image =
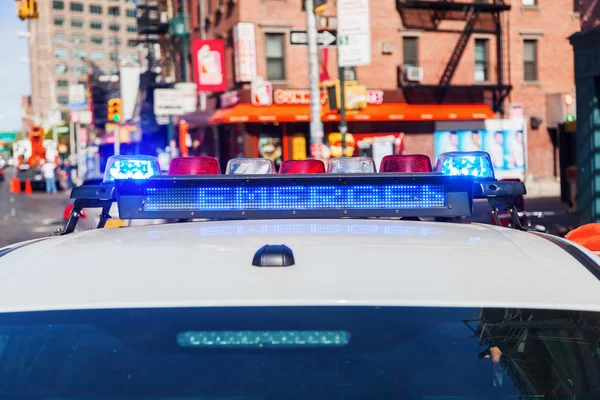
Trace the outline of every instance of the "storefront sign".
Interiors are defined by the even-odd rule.
[[[225,93],[220,96],[220,108],[227,108],[232,107],[236,105],[240,102],[240,95],[238,91],[231,91]]]
[[[252,81],[251,88],[251,101],[254,106],[268,106],[272,105],[273,101],[273,90],[271,82],[263,80],[263,77],[257,77]]]
[[[274,91],[273,98],[273,103],[278,104],[305,105],[310,104],[310,94],[309,90],[299,89],[278,89]],[[374,105],[383,104],[383,91],[379,90],[366,90],[366,96],[367,104]],[[321,104],[326,104],[328,97],[326,91],[321,91]]]
[[[250,82],[257,76],[256,53],[255,27],[253,23],[245,22],[239,22],[233,28],[233,44],[235,68],[235,82]]]
[[[189,113],[197,111],[198,96],[198,92],[196,83],[184,82],[174,84],[174,88],[180,90],[184,93],[184,101],[183,108],[185,113]]]
[[[200,92],[225,92],[227,88],[225,69],[225,51],[224,40],[220,39],[215,39],[205,40],[195,39],[192,44],[192,48],[194,72],[194,79]]]

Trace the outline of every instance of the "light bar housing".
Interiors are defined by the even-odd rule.
[[[327,174],[301,175],[271,175],[239,176],[234,175],[173,177],[159,176],[146,180],[120,180],[114,182],[120,217],[124,219],[171,219],[200,218],[217,219],[328,218],[351,217],[454,217],[471,215],[474,181],[472,177],[449,177],[433,173],[429,174],[356,174],[343,175]]]

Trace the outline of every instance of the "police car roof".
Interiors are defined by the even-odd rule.
[[[34,242],[0,256],[0,312],[69,309],[149,307],[319,305],[445,306],[548,308],[600,311],[600,281],[569,253],[547,239],[528,233],[485,225],[381,220],[317,220],[219,221],[96,230]],[[263,268],[251,266],[254,254],[264,244],[283,244],[293,249],[296,263],[289,267]]]

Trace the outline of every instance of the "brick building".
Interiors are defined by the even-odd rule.
[[[579,29],[578,7],[575,0],[497,0],[441,2],[435,7],[418,0],[370,0],[371,17],[372,64],[348,72],[362,85],[384,95],[386,102],[393,99],[395,105],[408,104],[417,107],[426,118],[411,117],[404,111],[397,121],[349,121],[349,131],[361,134],[369,132],[404,132],[403,147],[406,152],[434,155],[434,132],[437,120],[460,119],[479,127],[482,118],[507,118],[509,104],[522,104],[528,133],[528,174],[551,177],[555,166],[554,148],[548,128],[548,106],[550,95],[572,93],[574,89],[573,57],[568,37]],[[225,72],[228,91],[240,90],[239,98],[244,99],[250,83],[237,82],[233,34],[234,27],[240,22],[254,23],[256,74],[272,83],[275,89],[304,89],[308,88],[307,47],[290,46],[290,29],[305,29],[306,21],[298,0],[247,0],[243,2],[227,0],[187,0],[186,9],[190,16],[191,40],[199,39],[204,25],[206,38],[222,38],[225,42]],[[247,123],[236,132],[243,132],[245,140],[236,139],[235,128],[231,138],[220,142],[221,146],[239,146],[227,155],[253,155],[251,147],[257,145],[257,139],[251,140],[252,127]],[[337,64],[335,47],[327,50],[325,70],[333,80],[337,78]],[[490,113],[466,110],[466,114],[446,113],[446,110],[471,104],[487,106]],[[336,16],[335,1],[330,0],[323,16]],[[218,93],[213,93],[209,105],[222,108]],[[297,119],[293,131],[306,130],[308,125]],[[192,79],[192,55],[191,46],[188,61],[188,78]],[[408,80],[406,74],[409,67],[417,67],[416,76]],[[331,118],[330,131],[336,131],[335,118]],[[252,121],[252,117],[238,116],[238,121]],[[333,19],[320,18],[320,22],[334,23]],[[461,38],[465,40],[464,49],[457,45]],[[180,13],[180,1],[176,0],[174,6]],[[287,151],[285,142],[283,154],[291,155],[292,150]],[[259,120],[265,127],[268,119]],[[324,118],[326,129],[329,122]]]

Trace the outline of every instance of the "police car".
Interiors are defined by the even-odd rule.
[[[10,399],[537,399],[591,399],[600,397],[600,267],[596,256],[578,245],[519,226],[517,215],[513,227],[447,222],[469,216],[474,199],[486,199],[494,216],[501,205],[514,215],[512,198],[525,193],[522,183],[495,181],[489,157],[483,153],[452,153],[441,156],[434,173],[425,156],[387,156],[376,174],[373,161],[365,158],[333,159],[328,166],[314,160],[284,162],[278,175],[267,159],[236,159],[222,175],[211,159],[176,159],[173,175],[159,176],[155,159],[144,157],[110,159],[104,183],[73,189],[74,207],[63,232],[53,237],[17,244],[0,250],[0,397]],[[185,219],[193,222],[72,232],[82,208],[108,209],[116,202],[121,219]]]

